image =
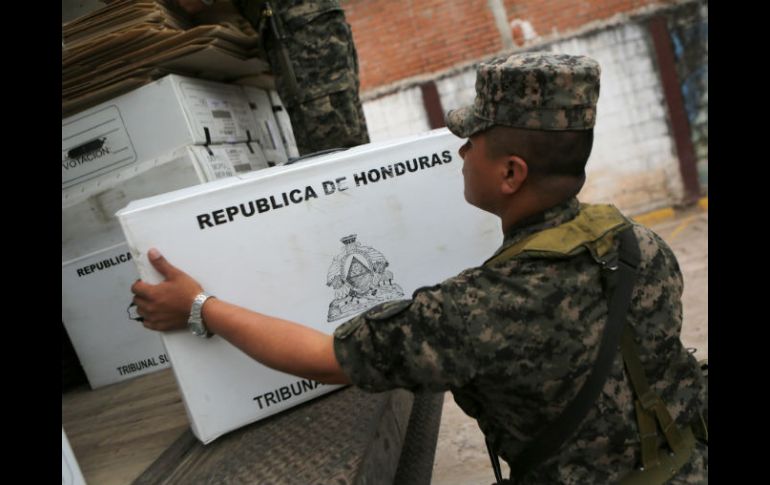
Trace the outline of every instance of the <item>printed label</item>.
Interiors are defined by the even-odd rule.
[[[185,107],[196,132],[201,139],[205,141],[205,133],[207,129],[211,143],[246,141],[250,136],[253,140],[257,135],[255,123],[249,109],[247,100],[240,89],[236,86],[201,85],[187,82],[181,82],[180,86],[185,102]]]
[[[108,106],[101,110],[86,116],[62,125],[62,185],[63,189],[94,178],[100,175],[117,170],[136,161],[137,157],[117,106]]]

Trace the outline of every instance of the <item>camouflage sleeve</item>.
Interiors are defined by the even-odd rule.
[[[472,378],[474,357],[463,320],[455,303],[443,285],[418,289],[411,300],[392,301],[379,305],[339,326],[334,333],[334,350],[340,364],[353,383],[364,390],[376,392],[397,388],[437,391],[447,390],[451,386],[462,386]]]

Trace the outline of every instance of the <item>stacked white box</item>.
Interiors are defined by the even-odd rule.
[[[250,171],[267,168],[265,157],[256,143],[246,144],[200,146],[193,145],[179,148],[164,156],[141,162],[119,169],[100,181],[98,189],[83,190],[82,184],[62,190],[62,261],[69,260],[123,242],[124,238],[114,213],[131,201]]]
[[[156,333],[146,329],[134,318],[139,317],[131,307],[132,301],[131,286],[139,277],[126,244],[122,243],[80,258],[62,263],[62,319],[91,387],[96,388],[163,369],[170,366],[162,341]]]
[[[268,166],[257,142],[246,143],[256,136],[257,127],[241,87],[174,75],[171,75],[65,119],[62,126],[62,318],[91,385],[95,388],[141,374],[132,372],[118,372],[119,363],[148,362],[147,355],[158,355],[164,351],[158,335],[127,319],[126,307],[131,297],[129,287],[138,276],[132,264],[100,273],[99,278],[72,275],[73,270],[86,266],[86,260],[109,261],[127,252],[116,248],[125,242],[114,212],[134,199],[146,197]],[[103,292],[113,297],[96,302],[92,296]],[[167,363],[143,372],[167,367]]]
[[[258,128],[257,135],[257,139],[270,165],[282,165],[288,160],[285,146],[273,109],[270,95],[268,91],[250,86],[243,86],[244,92],[248,100]]]
[[[85,481],[79,466],[63,428],[62,429],[62,485],[85,485]]]
[[[250,143],[218,145],[200,146],[196,145],[188,147],[194,154],[197,161],[204,173],[206,181],[210,181],[268,168],[268,159],[257,142]]]
[[[236,304],[307,325],[329,334],[342,322],[385,299],[408,298],[417,287],[436,283],[466,268],[481,264],[498,247],[502,238],[498,219],[467,204],[463,197],[462,162],[457,153],[462,141],[444,129],[395,142],[365,145],[291,165],[269,169],[134,202],[117,214],[142,279],[155,284],[162,280],[150,265],[145,254],[152,247],[158,248],[170,262],[197,278],[207,291]],[[202,340],[185,331],[162,334],[195,435],[206,444],[227,432],[327,392],[338,386],[326,386],[268,369],[217,337]],[[358,300],[350,298],[355,286]]]
[[[272,89],[269,93],[273,111],[280,130],[283,143],[286,148],[287,155],[290,159],[300,157],[290,118],[277,92]]]
[[[135,163],[154,159],[186,145],[246,142],[255,139],[257,127],[244,93],[240,86],[207,81],[170,74],[152,83],[62,120],[62,189],[92,181],[90,187],[99,188],[93,183],[110,178],[115,171]]]
[[[78,186],[63,190],[62,229],[62,319],[91,386],[95,388],[165,368],[169,365],[157,356],[165,351],[159,335],[144,328],[127,316],[127,307],[131,300],[130,286],[139,276],[133,264],[124,264],[127,251],[122,231],[114,213],[134,199],[139,199],[217,179],[266,168],[266,161],[258,145],[241,143],[205,146],[192,145],[180,148],[166,156],[132,165],[114,172],[109,180],[102,180],[102,190],[87,197]],[[144,365],[139,373],[133,367]]]

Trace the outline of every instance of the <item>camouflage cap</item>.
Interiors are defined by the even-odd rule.
[[[496,59],[480,65],[477,72],[475,105],[450,111],[446,118],[447,127],[459,137],[465,138],[496,125],[543,130],[584,130],[594,127],[599,89],[600,68],[598,63],[589,57],[558,54],[524,53]]]

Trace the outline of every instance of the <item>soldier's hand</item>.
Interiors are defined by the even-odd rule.
[[[156,285],[149,284],[139,280],[132,285],[131,290],[135,295],[133,301],[137,308],[138,314],[142,317],[144,327],[154,330],[163,331],[182,329],[186,328],[192,304],[195,298],[202,290],[200,284],[187,274],[170,264],[155,248],[148,250],[148,258],[153,266],[166,280]]]

